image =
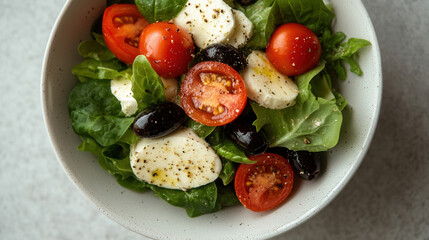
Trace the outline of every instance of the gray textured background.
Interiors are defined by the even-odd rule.
[[[360,168],[347,186],[331,204],[310,220],[277,239],[429,239],[429,105],[429,0],[363,0],[374,23],[381,47],[384,80],[383,103],[378,127],[371,147]],[[40,94],[40,77],[44,50],[52,27],[65,1],[61,0],[29,1],[0,0],[0,72],[2,76],[0,83],[0,239],[143,239],[139,235],[120,226],[99,212],[78,190],[66,176],[55,156],[48,139],[42,118]]]

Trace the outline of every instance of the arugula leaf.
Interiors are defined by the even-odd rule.
[[[263,129],[270,143],[271,147],[279,146],[298,151],[310,151],[312,152],[325,151],[335,146],[338,142],[342,121],[342,115],[341,111],[345,106],[346,102],[340,94],[332,91],[329,77],[322,64],[314,69],[305,74],[298,76],[296,82],[300,92],[295,105],[291,107],[279,110],[276,110],[264,108],[255,103],[251,103],[252,108],[257,116],[254,124],[258,130]],[[322,85],[325,89],[325,91],[317,91],[315,96],[312,90],[312,84]],[[333,93],[325,92],[329,88]]]
[[[345,80],[347,76],[343,61],[347,62],[350,66],[350,71],[360,76],[363,74],[363,73],[356,60],[359,50],[364,47],[371,45],[369,41],[363,39],[351,38],[346,42],[342,42],[346,39],[345,33],[339,32],[331,34],[330,30],[326,29],[320,39],[322,47],[322,57],[327,63],[327,67],[334,70],[340,79]]]
[[[157,73],[153,69],[147,59],[144,55],[140,55],[135,58],[132,69],[132,91],[136,100],[138,104],[138,113],[149,106],[157,104],[165,101],[165,94],[163,84],[160,78]]]
[[[135,4],[143,16],[151,23],[159,21],[167,21],[173,19],[185,6],[188,0],[135,0]]]

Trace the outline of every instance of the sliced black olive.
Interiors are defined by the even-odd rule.
[[[246,6],[252,4],[256,2],[256,0],[238,0],[238,1],[241,5]]]
[[[279,148],[269,148],[269,152],[275,153],[285,157],[292,166],[295,173],[305,180],[312,180],[320,174],[320,166],[321,158],[320,154],[315,152],[301,151],[293,151],[286,148],[282,148],[278,147]]]
[[[161,104],[152,106],[147,108],[140,113],[135,119],[132,125],[133,130],[136,135],[141,138],[156,138],[160,137],[165,136],[179,128],[182,123],[186,120],[186,113],[177,105],[171,102],[166,102]]]
[[[190,68],[201,62],[206,61],[214,61],[223,63],[228,65],[235,69],[238,73],[245,68],[247,64],[246,57],[242,51],[229,45],[218,43],[219,44],[214,44],[204,49],[197,53],[190,65]]]
[[[242,119],[238,119],[233,122],[226,125],[225,130],[233,140],[245,150],[249,154],[254,155],[259,154],[265,152],[268,147],[268,141],[265,136],[261,132],[257,132],[255,126],[248,122]]]

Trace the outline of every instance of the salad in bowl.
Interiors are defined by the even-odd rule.
[[[320,174],[320,152],[327,151],[337,145],[343,120],[342,111],[347,104],[346,100],[333,86],[332,81],[346,78],[345,63],[349,64],[353,73],[361,75],[362,71],[355,58],[360,48],[370,45],[368,40],[352,38],[347,41],[344,32],[332,32],[331,27],[335,14],[321,0],[293,1],[233,1],[213,0],[205,2],[196,0],[151,2],[141,0],[134,3],[108,2],[101,19],[95,22],[92,31],[93,39],[84,41],[77,48],[84,60],[72,68],[72,72],[81,82],[70,92],[68,104],[72,128],[83,140],[77,149],[95,154],[100,165],[114,177],[121,186],[139,192],[150,191],[172,205],[184,208],[190,217],[215,212],[225,207],[240,204],[253,211],[266,211],[282,203],[292,191],[297,176],[308,181]]]
[[[332,1],[332,6],[319,0],[198,1],[194,0],[162,1],[90,1],[74,0],[67,3],[54,28],[46,53],[42,83],[43,107],[48,131],[55,150],[64,168],[73,181],[96,205],[102,212],[124,226],[151,238],[194,238],[202,228],[209,238],[266,238],[287,230],[304,221],[328,204],[355,172],[368,147],[377,121],[380,96],[381,75],[377,41],[371,23],[361,2]]]

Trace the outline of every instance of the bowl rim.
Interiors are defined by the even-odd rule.
[[[373,115],[373,119],[366,135],[362,149],[359,153],[354,164],[349,168],[344,177],[340,180],[321,204],[316,206],[295,220],[278,228],[274,228],[269,232],[261,233],[263,234],[252,236],[255,238],[271,238],[283,233],[294,228],[313,217],[333,201],[344,188],[354,175],[361,164],[368,151],[374,136],[379,118],[382,103],[383,81],[381,55],[376,32],[372,21],[365,6],[361,0],[356,0],[362,6],[364,17],[370,22],[370,27],[369,31],[373,36],[375,41],[371,43],[375,56],[374,60],[379,72],[377,78],[379,85]],[[63,18],[72,2],[71,0],[67,0],[63,6],[57,18],[49,36],[49,39],[46,45],[43,59],[40,90],[42,106],[43,118],[44,124],[48,133],[49,139],[57,159],[68,177],[83,195],[89,199],[96,207],[100,211],[106,216],[126,228],[147,237],[154,237],[158,236],[149,230],[144,233],[140,232],[128,225],[115,213],[109,211],[99,199],[92,195],[84,185],[72,172],[65,163],[63,155],[59,149],[58,141],[55,141],[53,125],[47,114],[48,110],[48,106],[46,96],[47,89],[48,87],[46,81],[48,77],[48,66],[50,51],[54,42],[55,35],[58,30]]]

